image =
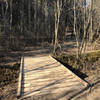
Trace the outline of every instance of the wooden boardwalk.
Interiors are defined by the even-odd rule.
[[[19,79],[18,90],[18,96],[20,99],[21,100],[67,100],[77,93],[83,89],[87,87],[88,84],[84,81],[82,80],[74,74],[68,69],[60,63],[50,56],[43,56],[39,57],[23,57],[21,61],[20,75]]]

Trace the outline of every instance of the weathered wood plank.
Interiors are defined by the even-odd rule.
[[[33,97],[38,97],[34,100],[38,100],[41,98],[40,100],[59,100],[57,99],[61,100],[61,98],[68,98],[78,92],[82,89],[86,87],[87,87],[88,84],[77,76],[64,66],[56,60],[50,56],[45,56],[41,57],[25,57],[24,60],[24,68],[23,81],[19,80],[20,83],[21,81],[21,86],[18,87],[22,87],[19,89],[22,89],[20,93],[21,93],[21,98],[19,99],[28,100],[24,98],[35,96]],[[31,99],[29,100],[33,100],[34,99]],[[51,99],[50,98],[51,96]]]

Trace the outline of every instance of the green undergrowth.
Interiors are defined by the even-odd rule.
[[[17,63],[13,65],[3,65],[5,66],[1,65],[3,66],[0,65],[0,87],[2,87],[9,84],[13,82],[16,82],[17,77],[18,79],[20,65],[21,64]]]
[[[68,66],[71,66],[72,68],[80,70],[80,71],[84,69],[89,70],[95,70],[95,66],[100,65],[100,51],[96,51],[94,52],[83,54],[82,54],[78,60],[76,57],[76,55],[63,53],[57,56],[54,56],[54,58],[55,58],[62,63]]]

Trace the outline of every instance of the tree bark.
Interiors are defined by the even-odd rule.
[[[55,4],[55,38],[54,49],[53,53],[54,51],[54,54],[56,54],[56,50],[58,46],[58,33],[59,21],[61,11],[62,3],[61,5],[59,0],[57,0],[57,2]]]

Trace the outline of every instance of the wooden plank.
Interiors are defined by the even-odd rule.
[[[64,94],[66,96],[63,98],[67,98],[73,95],[75,95],[76,92],[78,92],[84,88],[88,86],[88,83],[83,80],[77,76],[71,71],[64,66],[56,60],[50,56],[45,56],[41,57],[24,57],[24,68],[23,81],[21,81],[22,76],[21,75],[23,74],[19,73],[21,74],[19,80],[20,83],[18,87],[20,88],[18,93],[18,97],[19,95],[21,100],[22,99],[33,96],[36,97],[41,97],[41,100],[43,95],[45,99],[46,97],[50,99],[47,95],[49,95],[51,98],[52,99],[58,100],[58,97],[61,100]],[[55,96],[54,97],[51,95],[55,94]],[[37,100],[40,98],[35,99]],[[21,90],[22,88],[23,90],[23,91]],[[22,70],[21,68],[20,70]]]
[[[59,63],[60,63],[62,67],[70,73],[78,80],[85,86],[86,86],[87,88],[88,84],[85,80],[83,80],[75,74],[70,70],[64,67],[66,66],[63,65],[55,59],[53,57],[53,60],[55,60]],[[50,57],[51,57],[51,56],[50,55]]]

